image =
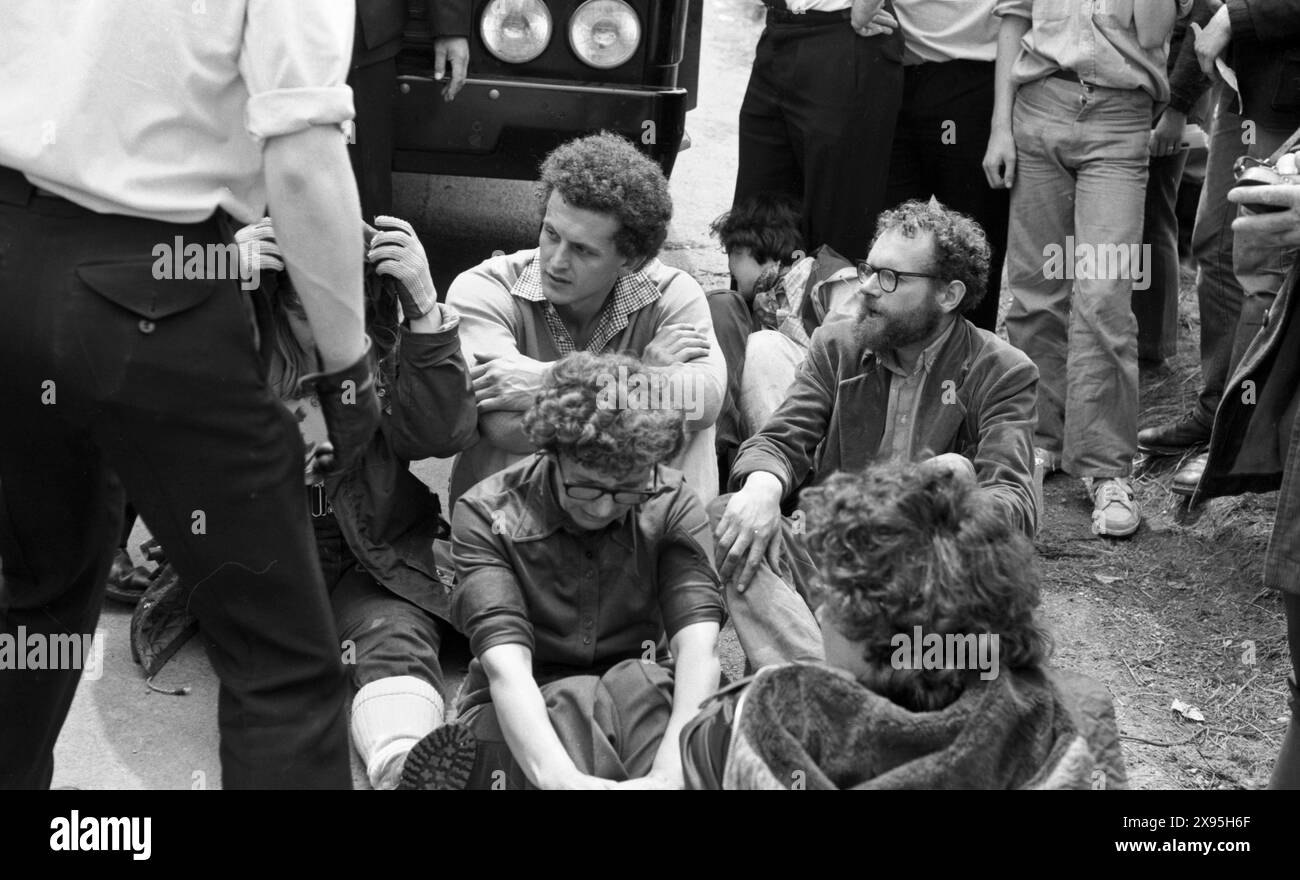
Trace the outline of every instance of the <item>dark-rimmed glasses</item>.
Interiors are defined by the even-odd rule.
[[[891,293],[896,291],[899,278],[912,277],[939,279],[940,276],[932,274],[900,271],[888,268],[877,268],[865,261],[860,261],[856,264],[858,281],[865,286],[872,276],[876,274],[881,291]]]
[[[570,483],[565,480],[563,466],[557,459],[562,484],[566,497],[582,501],[594,501],[606,495],[610,495],[615,503],[626,506],[638,505],[670,491],[671,487],[659,485],[659,467],[654,467],[654,485],[649,489],[610,489],[604,486],[582,483]]]

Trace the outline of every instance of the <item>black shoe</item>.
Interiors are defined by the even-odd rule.
[[[1174,494],[1185,496],[1193,496],[1208,463],[1208,453],[1202,453],[1191,458],[1177,471],[1173,479],[1171,490]]]
[[[1211,429],[1196,418],[1195,413],[1189,412],[1174,422],[1140,430],[1137,439],[1138,450],[1142,453],[1160,455],[1175,455],[1207,445],[1210,439]]]
[[[470,729],[460,722],[451,722],[435,729],[419,741],[407,755],[397,790],[464,790],[472,772],[477,751],[477,741]]]
[[[144,594],[151,582],[148,571],[141,567],[134,566],[126,550],[119,548],[115,552],[108,576],[105,591],[106,597],[134,606]]]

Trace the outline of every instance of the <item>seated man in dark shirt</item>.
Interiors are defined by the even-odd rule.
[[[684,439],[682,408],[659,398],[656,371],[631,357],[578,352],[556,363],[522,425],[539,452],[480,482],[461,497],[454,510],[452,539],[457,585],[451,601],[454,624],[469,637],[473,658],[458,707],[460,720],[429,735],[407,760],[406,773],[427,789],[480,788],[682,788],[679,732],[720,681],[716,643],[724,611],[705,508],[679,472],[661,466],[681,449]]]

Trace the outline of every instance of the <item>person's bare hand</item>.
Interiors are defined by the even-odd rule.
[[[450,79],[444,86],[442,93],[444,100],[448,102],[452,101],[465,83],[469,56],[469,47],[468,38],[463,36],[439,37],[434,40],[435,57],[434,64],[434,80],[443,81],[446,72],[450,71]]]
[[[1149,154],[1156,157],[1174,155],[1182,149],[1182,135],[1186,125],[1186,114],[1169,108],[1164,111],[1151,133],[1149,141]]]
[[[868,37],[885,31],[872,31],[872,27],[876,24],[875,19],[882,10],[883,0],[852,0],[850,23],[853,29],[859,36]]]
[[[990,188],[999,189],[1009,189],[1013,188],[1017,161],[1017,155],[1013,132],[1008,128],[996,126],[992,130],[982,165]]]
[[[1243,243],[1263,247],[1300,247],[1300,184],[1276,184],[1236,187],[1228,192],[1228,200],[1248,208],[1252,206],[1271,206],[1283,209],[1266,212],[1258,212],[1240,216],[1232,222],[1232,229],[1235,239]]]
[[[641,358],[643,363],[648,366],[663,367],[686,362],[709,355],[710,343],[706,333],[689,324],[680,323],[665,325],[643,351]]]
[[[1231,23],[1227,5],[1219,8],[1203,28],[1194,23],[1190,26],[1195,38],[1195,49],[1198,61],[1203,73],[1217,81],[1219,78],[1214,61],[1224,54],[1231,41]]]
[[[765,560],[774,571],[778,570],[781,548],[781,518],[779,481],[775,492],[769,486],[747,486],[732,496],[715,530],[716,558],[720,559],[719,574],[724,583],[734,582],[738,592],[745,592],[759,567]]]
[[[533,404],[536,394],[542,389],[542,381],[550,365],[516,353],[502,355],[475,353],[477,363],[471,366],[469,371],[479,413],[502,410],[511,411],[523,411]]]
[[[973,485],[977,483],[977,476],[973,463],[967,458],[957,453],[945,453],[927,459],[920,463],[920,469],[939,474],[947,473],[953,475],[958,481]]]

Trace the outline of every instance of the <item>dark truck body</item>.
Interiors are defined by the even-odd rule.
[[[568,19],[584,0],[544,0],[552,15],[553,31],[545,52],[530,62],[510,65],[495,58],[483,44],[479,23],[489,0],[474,0],[468,81],[452,103],[441,100],[442,83],[431,79],[432,42],[425,22],[412,16],[398,60],[399,88],[396,104],[394,171],[515,179],[534,179],[541,160],[551,149],[573,138],[606,129],[623,135],[657,161],[668,175],[683,144],[686,112],[696,105],[703,0],[627,0],[641,20],[642,42],[628,62],[604,71],[587,66],[574,53],[568,42]]]

